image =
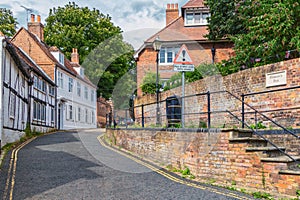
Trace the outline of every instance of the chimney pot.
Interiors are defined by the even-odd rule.
[[[179,17],[179,14],[178,3],[175,4],[173,3],[169,4],[167,4],[166,15],[166,25],[167,25]]]
[[[31,14],[31,22],[35,22],[35,15],[33,14]]]
[[[175,9],[178,9],[178,3],[175,4]]]
[[[170,9],[170,4],[167,4],[167,9]]]
[[[41,23],[41,16],[39,15],[37,15],[37,22]]]
[[[79,64],[79,55],[77,49],[78,48],[72,48],[71,61],[72,63],[76,63]]]

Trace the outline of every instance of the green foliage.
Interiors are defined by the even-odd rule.
[[[98,86],[97,95],[103,97],[107,99],[111,97],[118,81],[131,69],[135,68],[135,64],[133,56],[134,52],[133,47],[124,41],[119,27],[113,25],[110,16],[102,14],[99,10],[95,9],[91,10],[87,7],[80,7],[74,3],[70,3],[62,7],[54,8],[50,10],[49,16],[46,20],[47,23],[45,27],[45,41],[48,45],[57,46],[69,59],[73,48],[77,48],[80,56],[80,62],[85,69],[85,73],[94,84]],[[121,90],[122,92],[119,97],[123,99],[125,95],[127,99],[129,90]],[[124,86],[127,85],[132,84],[132,78],[127,82],[123,79]]]
[[[250,128],[253,129],[263,129],[268,128],[262,123],[264,122],[257,122],[259,123],[250,125]]]
[[[209,32],[208,36],[207,34],[208,39],[213,40],[221,39],[230,37],[230,36],[245,32],[245,29],[243,25],[242,21],[243,20],[236,16],[238,16],[237,9],[241,2],[242,1],[236,0],[229,1],[227,0],[218,0],[220,1],[212,0],[206,0],[206,5],[210,8],[211,16],[208,20],[209,24],[208,26]]]
[[[142,83],[141,88],[144,94],[155,94],[156,92],[156,73],[148,72],[150,73],[147,73],[143,79]],[[160,79],[158,76],[158,82],[159,80],[158,87],[159,88],[163,87],[162,86],[160,83]]]
[[[299,29],[300,21],[300,4],[298,0],[289,0],[285,1],[275,0],[268,1],[264,0],[263,1],[257,0],[253,1],[247,0],[239,8],[239,17],[242,19],[243,23],[247,30],[245,34],[238,34],[231,37],[235,45],[236,56],[232,61],[235,66],[244,66],[241,68],[249,68],[259,66],[284,60],[286,51],[295,49],[300,50],[300,27]],[[292,52],[291,57],[299,56],[297,52]]]
[[[211,64],[203,63],[204,64],[200,64],[197,68],[196,66],[195,71],[191,72],[186,72],[186,78],[188,82],[193,82],[201,79],[208,76],[211,76],[219,74],[219,70],[215,64]]]
[[[297,198],[298,197],[300,197],[300,189],[296,191]]]
[[[165,91],[178,87],[182,85],[181,80],[182,82],[182,75],[181,73],[177,73],[173,75],[172,75],[170,79],[166,82],[164,89],[164,91]]]
[[[113,25],[111,21],[111,17],[107,15],[102,14],[99,10],[95,9],[91,10],[87,7],[80,7],[74,2],[70,2],[63,7],[54,8],[50,10],[48,18],[46,19],[45,34],[45,42],[49,45],[55,46],[59,47],[62,52],[70,58],[71,53],[73,48],[77,48],[82,62],[90,51],[97,47],[99,43],[100,43],[117,34],[121,34],[121,29]]]
[[[269,199],[269,200],[273,199],[270,194],[263,192],[259,192],[261,191],[257,192],[252,193],[252,194],[254,198],[265,199]]]
[[[199,124],[199,128],[207,128],[207,126],[206,122],[202,121],[200,121]]]
[[[16,27],[18,23],[17,22],[15,18],[14,18],[12,13],[11,10],[4,8],[0,8],[0,31],[5,35],[9,37],[13,36],[16,32]]]

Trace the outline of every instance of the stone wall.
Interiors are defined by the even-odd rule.
[[[193,130],[180,131],[176,132],[159,130],[142,130],[111,130],[107,129],[106,136],[117,145],[136,154],[165,166],[169,165],[178,168],[188,167],[195,176],[202,182],[212,183],[225,186],[231,186],[249,191],[262,191],[270,193],[277,197],[282,197],[286,195],[295,196],[296,192],[300,187],[300,175],[294,175],[280,174],[279,171],[287,168],[286,164],[280,163],[261,162],[259,154],[255,152],[246,152],[246,148],[249,147],[247,143],[230,143],[229,139],[234,134],[234,130],[226,130],[220,131],[217,129],[209,133]],[[290,148],[294,145],[300,146],[300,141],[296,143],[285,142],[286,147]]]
[[[241,95],[256,92],[268,91],[291,87],[300,86],[300,58],[290,60],[264,66],[255,68],[248,69],[223,77],[219,75],[208,77],[203,79],[186,85],[185,90],[186,91],[185,95],[194,95],[198,93],[204,93],[208,91],[213,92],[223,90],[229,91],[241,99]],[[300,88],[286,91],[281,91],[270,93],[253,95],[245,97],[245,102],[252,106],[277,122],[287,127],[300,127]],[[224,93],[212,94],[211,99],[212,111],[229,110],[236,113],[241,119],[241,102],[229,95]],[[186,99],[185,110],[188,113],[203,112],[207,112],[207,102],[204,95]],[[266,87],[266,73],[282,71],[286,69],[287,82],[285,85],[272,87]],[[226,113],[226,117],[224,115],[216,114],[212,117],[212,125],[216,127],[223,125],[228,126],[236,125],[237,121],[232,123],[233,120]],[[155,95],[147,95],[137,99],[134,105],[141,105],[156,101]],[[179,87],[160,94],[160,99],[164,100],[168,97],[174,95],[181,96],[181,87]],[[253,110],[246,106],[246,117],[248,124],[253,124],[255,123]],[[153,111],[146,114],[146,116],[155,116],[155,104],[145,107],[146,110]],[[257,120],[263,122],[267,127],[274,128],[274,124],[269,123],[266,119],[258,116]],[[195,116],[194,124],[198,124],[202,116],[205,121],[207,115]],[[138,120],[141,116],[141,110],[139,107],[135,112]],[[160,104],[163,115],[165,113],[165,102]],[[155,117],[151,119],[147,119],[149,124],[155,123]],[[193,118],[186,118],[186,121],[193,122]]]

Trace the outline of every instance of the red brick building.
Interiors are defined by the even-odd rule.
[[[217,62],[230,58],[233,52],[232,48],[233,44],[227,40],[210,41],[204,36],[208,34],[207,23],[208,25],[207,19],[210,15],[209,8],[205,6],[203,0],[189,0],[181,9],[181,15],[179,15],[179,11],[178,4],[167,4],[166,13],[166,26],[161,30],[149,38],[144,43],[136,53],[135,56],[137,63],[137,76],[138,96],[142,96],[142,92],[140,86],[145,75],[148,71],[156,72],[156,57],[157,53],[153,48],[153,42],[158,36],[162,42],[162,47],[159,56],[159,72],[161,80],[167,80],[175,73],[173,70],[173,61],[181,46],[184,44],[186,45],[194,65],[197,66],[202,63],[211,63],[213,59],[212,52],[213,47],[215,50],[215,54],[214,61]]]

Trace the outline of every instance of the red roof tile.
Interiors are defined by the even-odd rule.
[[[209,33],[208,32],[207,26],[185,26],[183,17],[180,17],[168,25],[160,31],[152,36],[147,40],[145,41],[148,43],[152,43],[158,35],[161,40],[165,42],[172,41],[206,41],[205,35]]]
[[[197,7],[197,8],[201,7],[205,7],[204,2],[203,0],[190,0],[183,6],[182,7],[183,9],[188,8],[193,8]]]

